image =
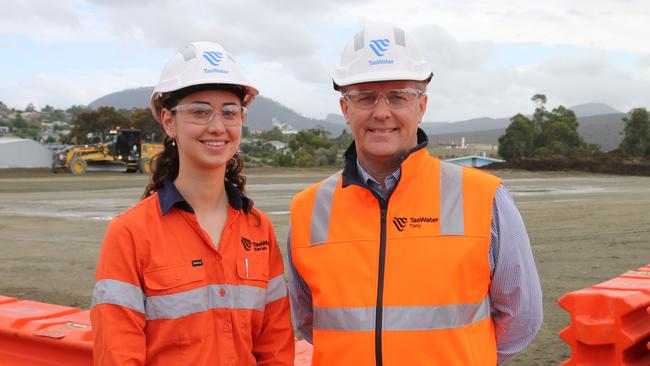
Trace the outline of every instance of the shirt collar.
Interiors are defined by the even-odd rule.
[[[350,184],[355,184],[367,185],[367,180],[362,175],[362,170],[359,170],[360,166],[357,158],[355,141],[353,141],[344,154],[345,159],[343,173],[343,188]],[[400,164],[406,160],[411,154],[426,147],[428,143],[428,138],[425,132],[420,128],[417,129],[417,145],[405,153],[399,160]],[[401,164],[399,169],[391,175],[398,179],[401,174]]]
[[[357,168],[359,175],[366,184],[370,181],[374,183],[379,185],[380,183],[376,180],[362,167],[360,163],[357,158]],[[384,184],[388,187],[391,179],[395,182],[399,181],[401,170],[399,166],[395,171],[386,177]]]
[[[171,210],[172,206],[187,212],[195,212],[191,206],[180,193],[172,182],[168,180],[164,182],[163,186],[157,191],[159,203],[161,208],[162,215],[165,215]],[[238,188],[228,181],[224,181],[224,185],[230,206],[237,210],[243,209],[246,213],[250,211],[249,200]]]

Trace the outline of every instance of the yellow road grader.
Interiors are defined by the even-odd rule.
[[[80,145],[69,147],[63,150],[55,152],[52,165],[52,172],[57,173],[67,171],[75,175],[84,174],[88,171],[115,171],[134,172],[138,171],[149,174],[151,170],[151,162],[153,157],[163,149],[163,145],[158,143],[142,143],[140,139],[140,130],[130,128],[126,129],[110,130],[108,141],[98,144]]]

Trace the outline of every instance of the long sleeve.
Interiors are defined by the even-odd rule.
[[[543,319],[542,296],[541,288],[528,236],[521,216],[510,194],[503,186],[499,186],[494,197],[490,253],[490,262],[492,270],[492,280],[489,291],[492,308],[492,316],[495,324],[498,359],[498,363],[502,364],[527,347],[539,329]]]
[[[128,366],[144,365],[146,357],[146,340],[144,332],[145,322],[145,297],[141,285],[141,277],[135,248],[134,239],[124,220],[118,217],[108,227],[103,243],[96,270],[96,280],[91,311],[91,318],[93,333],[94,348],[93,352],[95,365],[109,366],[113,365]]]
[[[253,344],[253,352],[259,366],[293,366],[295,349],[293,329],[291,323],[290,307],[286,284],[283,272],[282,258],[274,235],[272,227],[269,223],[269,228],[271,240],[270,251],[269,281],[266,296],[266,302],[261,332],[255,338]]]
[[[312,330],[313,332],[313,316],[312,297],[311,292],[301,276],[297,271],[293,263],[291,245],[291,230],[290,228],[287,243],[287,252],[288,262],[290,269],[288,272],[288,284],[294,325],[301,336],[310,343],[313,343]]]

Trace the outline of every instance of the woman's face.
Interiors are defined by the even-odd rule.
[[[162,110],[161,118],[167,135],[174,139],[179,152],[179,162],[182,169],[211,169],[224,167],[228,161],[238,150],[241,137],[242,125],[245,121],[240,99],[232,92],[219,90],[206,90],[193,93],[182,98],[174,108]]]

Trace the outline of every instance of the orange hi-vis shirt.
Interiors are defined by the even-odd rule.
[[[98,262],[91,314],[93,328],[95,365],[162,365],[223,366],[246,365],[294,365],[294,339],[282,261],[271,222],[262,212],[254,208],[247,210],[248,200],[236,187],[225,181],[229,202],[226,221],[217,250],[206,232],[201,228],[192,209],[172,184],[168,181],[162,189],[115,218],[108,227]]]

